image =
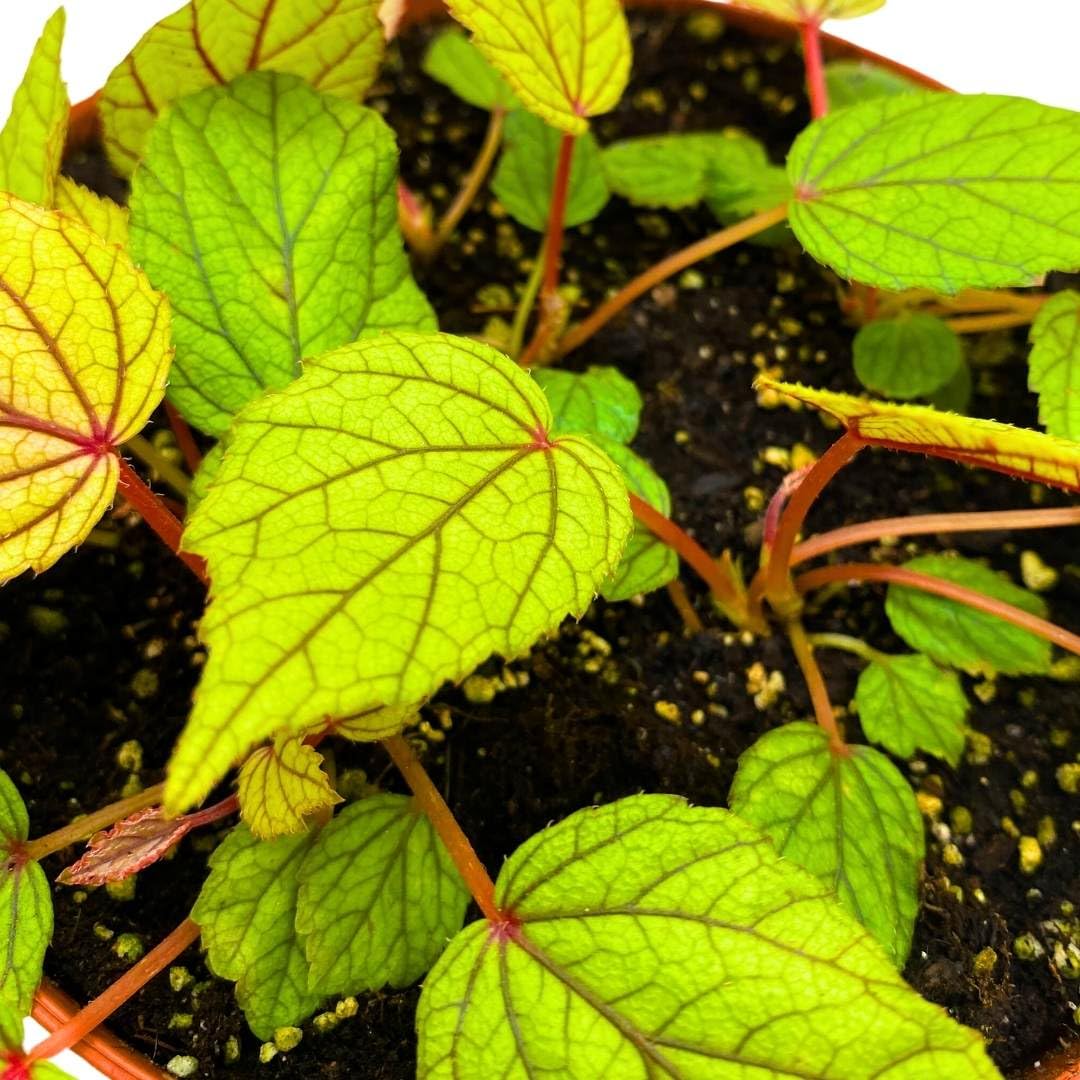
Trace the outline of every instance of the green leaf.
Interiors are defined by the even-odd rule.
[[[861,327],[853,340],[854,372],[865,387],[884,396],[905,400],[929,396],[951,382],[965,363],[962,343],[958,335],[942,320],[926,314],[914,313],[891,319],[873,321]]]
[[[474,922],[455,938],[426,980],[418,1009],[418,1076],[425,1080],[459,1077],[557,1077],[561,1080],[644,1080],[648,1077],[865,1080],[976,1080],[997,1077],[977,1034],[960,1026],[905,985],[871,937],[838,905],[821,883],[784,858],[755,829],[722,809],[691,807],[675,796],[645,795],[582,811],[531,838],[512,855],[499,874],[495,900],[514,920],[505,926]]]
[[[918,876],[924,849],[922,822],[912,791],[901,774],[884,755],[866,746],[850,746],[847,756],[832,751],[827,733],[816,724],[795,722],[769,732],[741,756],[729,799],[733,812],[761,827],[774,840],[778,852],[798,863],[835,890],[842,904],[872,932],[898,968],[902,968],[909,950],[918,904]]]
[[[883,6],[885,0],[740,0],[743,6],[754,8],[779,17],[799,21],[812,20],[820,23],[828,19],[857,17],[871,12]]]
[[[204,456],[193,476],[187,499],[187,516],[190,516],[209,491],[219,472],[223,461],[227,438],[227,434],[210,448]]]
[[[41,979],[45,951],[52,934],[53,914],[49,883],[39,864],[25,857],[23,846],[28,837],[29,820],[22,799],[7,774],[0,770],[0,930],[0,939],[4,944],[0,957],[0,1005],[16,1012],[20,1018],[30,1013],[35,992]]]
[[[894,656],[879,653],[860,676],[856,690],[855,701],[861,725],[868,739],[879,744],[896,756],[907,759],[919,749],[937,755],[956,767],[965,745],[965,729],[969,703],[959,678],[954,672],[944,670],[927,657],[920,654]]]
[[[128,242],[129,211],[108,198],[100,196],[65,176],[60,176],[57,180],[55,194],[55,208],[84,225],[106,242],[126,246]]]
[[[424,72],[447,87],[457,96],[475,107],[489,111],[499,108],[509,111],[521,107],[509,85],[489,63],[479,49],[458,29],[452,28],[441,32],[428,48],[421,66]]]
[[[0,193],[0,383],[4,388],[0,411],[0,583],[30,569],[41,572],[84,539],[112,503],[118,480],[117,448],[140,431],[163,396],[171,355],[168,305],[125,254],[64,215]]]
[[[620,0],[501,0],[495,5],[483,0],[449,0],[450,13],[472,32],[474,43],[510,84],[526,108],[551,125],[571,134],[582,135],[588,128],[587,118],[607,112],[617,104],[628,81],[631,57],[629,32]]]
[[[69,102],[65,86],[60,74],[60,55],[65,25],[65,12],[61,6],[51,16],[34,48],[27,70],[13,97],[10,114],[0,134],[0,189],[29,202],[48,207],[52,205],[68,124]]]
[[[562,137],[559,132],[528,112],[518,111],[508,115],[505,125],[504,146],[491,186],[493,192],[512,217],[525,227],[543,233],[547,227],[553,185]],[[564,222],[566,227],[580,225],[595,218],[608,202],[609,194],[601,166],[599,149],[592,135],[586,133],[576,139],[572,159]]]
[[[323,831],[302,865],[296,927],[305,938],[310,987],[322,994],[349,993],[409,985],[426,972],[450,940],[461,928],[469,897],[452,862],[425,815],[405,796],[387,794],[368,797],[344,809]]]
[[[533,375],[543,391],[552,410],[554,430],[566,434],[578,433],[602,435],[623,444],[629,443],[637,433],[643,401],[636,385],[613,367],[593,366],[581,374],[553,368],[538,368]]]
[[[1018,98],[995,95],[943,94],[929,91],[877,99],[839,111],[817,121],[797,138],[787,162],[794,193],[789,222],[808,253],[848,279],[895,290],[919,286],[950,294],[969,286],[993,287],[1031,285],[1045,271],[1080,267],[1080,114]]]
[[[379,705],[411,705],[429,696],[445,679],[461,679],[492,652],[515,657],[569,614],[580,615],[617,562],[631,523],[625,487],[616,466],[582,438],[550,436],[552,418],[544,395],[528,373],[489,346],[445,335],[399,334],[366,339],[308,362],[300,380],[253,403],[236,419],[218,478],[187,524],[184,545],[207,558],[214,589],[200,629],[210,654],[192,715],[170,765],[165,802],[174,813],[201,799],[236,758],[280,727],[291,731]]]
[[[23,1032],[23,1019],[21,1014],[4,1002],[0,1000],[0,1050],[20,1050],[22,1046]]]
[[[269,1039],[277,1027],[296,1024],[312,1013],[323,997],[308,990],[307,965],[301,941],[294,928],[300,865],[316,839],[311,831],[270,841],[258,841],[244,825],[237,825],[210,857],[210,871],[193,909],[192,918],[199,926],[209,965],[217,976],[236,981],[236,996],[252,1031],[260,1039]]]
[[[971,369],[966,358],[951,380],[928,397],[928,401],[935,409],[957,413],[966,413],[970,405],[973,389]]]
[[[397,156],[393,134],[375,111],[315,92],[295,76],[260,71],[178,101],[151,133],[145,164],[135,174],[131,202],[131,246],[150,279],[173,300],[176,355],[169,393],[187,419],[208,433],[222,435],[237,410],[268,387],[282,387],[298,374],[302,360],[385,328],[433,329],[434,314],[413,280],[397,224],[396,198]]]
[[[879,98],[899,95],[922,89],[914,81],[890,69],[867,61],[853,60],[829,62],[825,67],[825,78],[830,108],[834,111],[853,105]]]
[[[376,77],[384,49],[384,34],[378,15],[380,0],[194,0],[148,29],[131,52],[109,75],[100,102],[104,145],[112,165],[127,177],[143,154],[148,135],[157,116],[178,99],[208,87],[226,84],[245,72],[258,69],[279,71],[301,77],[317,90],[355,101],[361,99]],[[323,163],[326,158],[314,157],[311,164]]]
[[[609,601],[621,601],[662,587],[678,576],[679,564],[677,554],[637,520],[615,573],[601,588],[602,595]],[[621,470],[628,489],[665,515],[671,515],[671,499],[667,486],[646,461],[622,444],[603,435],[593,435],[592,440]]]
[[[951,600],[907,587],[889,585],[886,598],[886,612],[894,630],[910,647],[927,655],[939,663],[950,665],[974,675],[1046,674],[1051,661],[1051,646],[1048,641],[999,618]],[[905,568],[956,583],[983,594],[1003,601],[1037,616],[1047,617],[1046,603],[1039,596],[1012,583],[1009,578],[975,561],[933,553],[904,563]]]
[[[1040,308],[1031,328],[1032,349],[1029,362],[1029,388],[1039,395],[1039,419],[1049,433],[1080,442],[1080,291],[1066,290],[1053,296]]]
[[[38,1061],[31,1064],[29,1072],[31,1080],[74,1080],[74,1077],[51,1062],[47,1061]]]

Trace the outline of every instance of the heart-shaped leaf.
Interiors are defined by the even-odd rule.
[[[908,93],[922,89],[910,79],[890,69],[868,61],[852,60],[833,61],[825,65],[825,77],[829,103],[832,111],[878,98]]]
[[[968,286],[994,287],[1030,285],[1045,271],[1080,268],[1080,114],[1006,96],[943,94],[930,91],[875,99],[837,112],[813,123],[796,141],[788,157],[788,172],[795,194],[790,210],[790,224],[807,252],[846,278],[894,290],[919,286],[950,294]]]
[[[298,1023],[314,1011],[323,995],[308,991],[307,966],[302,943],[294,928],[300,865],[316,840],[314,831],[267,841],[257,840],[244,825],[238,825],[210,856],[210,871],[192,911],[192,918],[199,925],[210,968],[220,977],[236,981],[236,997],[255,1036],[268,1040],[277,1028]]]
[[[526,108],[553,126],[576,136],[588,130],[587,118],[607,112],[617,104],[628,81],[631,58],[631,40],[620,0],[501,0],[495,5],[482,0],[449,0],[450,13],[473,33],[473,42],[508,82]]]
[[[100,196],[66,176],[60,176],[57,180],[54,200],[56,209],[82,223],[106,242],[127,246],[129,211],[109,198]]]
[[[761,376],[754,385],[775,390],[836,417],[847,430],[868,444],[939,457],[1074,491],[1080,491],[1080,444],[1004,423],[952,414],[921,406],[879,401],[779,381]]]
[[[855,373],[865,387],[885,396],[906,400],[929,396],[953,380],[965,362],[962,343],[958,335],[942,320],[926,314],[915,313],[871,322],[860,328],[854,339],[853,352]]]
[[[885,747],[889,752],[906,759],[919,749],[935,754],[956,767],[963,751],[969,702],[957,675],[940,667],[929,658],[921,654],[895,656],[878,654],[859,677],[855,697],[860,723],[867,738]]]
[[[298,374],[301,360],[356,339],[361,334],[389,328],[434,329],[434,315],[412,278],[397,223],[396,198],[397,153],[392,132],[373,110],[315,92],[297,77],[259,71],[179,101],[152,131],[145,162],[134,176],[130,243],[150,278],[172,301],[177,352],[169,394],[189,420],[208,433],[222,435],[237,410],[268,387],[282,387]]]
[[[543,233],[547,226],[561,138],[559,132],[529,112],[517,111],[507,116],[504,132],[504,147],[491,186],[493,192],[513,218],[527,228]],[[599,148],[589,132],[576,139],[572,160],[564,221],[567,228],[582,224],[598,215],[608,201],[609,194],[600,162]]]
[[[254,402],[236,418],[218,477],[187,523],[184,545],[208,558],[213,589],[200,631],[211,652],[191,717],[170,765],[165,804],[176,812],[202,798],[234,760],[277,729],[300,731],[330,717],[354,714],[381,704],[409,706],[428,697],[445,679],[461,679],[492,652],[515,657],[569,614],[580,614],[617,563],[631,523],[625,486],[616,467],[583,438],[553,437],[547,400],[527,372],[488,346],[444,335],[388,333],[337,350],[306,364],[302,378]]]
[[[295,74],[317,89],[354,101],[361,98],[376,77],[384,46],[383,29],[378,17],[379,0],[193,0],[149,29],[126,58],[109,74],[100,103],[105,147],[112,165],[123,175],[129,175],[142,155],[149,132],[157,116],[176,100],[206,87],[225,84],[248,70],[265,69]]]
[[[426,972],[462,924],[469,897],[453,864],[425,815],[405,796],[386,794],[368,797],[344,809],[323,831],[301,867],[296,927],[304,939],[311,988],[323,995],[408,986]]]
[[[455,937],[425,982],[416,1019],[420,1037],[418,1075],[424,1080],[458,1077],[547,1076],[576,1080],[655,1077],[856,1080],[988,1080],[997,1076],[976,1033],[963,1028],[904,984],[874,940],[839,906],[820,882],[785,858],[757,830],[722,809],[694,808],[673,796],[646,795],[577,813],[518,847],[499,873],[495,901],[511,918],[503,925],[475,922]]]
[[[731,810],[762,828],[775,842],[778,852],[806,868],[836,891],[841,903],[873,933],[898,968],[902,967],[909,951],[918,905],[918,878],[924,847],[922,822],[912,791],[901,774],[884,755],[866,746],[851,746],[845,755],[832,750],[828,734],[815,724],[796,721],[766,734],[741,756],[730,796]]]
[[[461,31],[455,28],[446,30],[439,34],[428,48],[423,61],[424,72],[447,87],[461,99],[479,108],[490,111],[500,108],[508,111],[521,107],[509,85]]]
[[[541,368],[535,371],[534,378],[543,390],[552,411],[554,430],[566,434],[579,433],[604,436],[623,444],[629,443],[637,433],[643,401],[636,385],[613,367],[593,366],[582,374],[554,368]]]
[[[342,801],[322,768],[322,755],[298,738],[280,737],[272,744],[253,751],[244,762],[238,777],[238,793],[242,819],[256,838],[267,840],[304,831],[308,827],[305,820],[308,815],[327,810]]]
[[[60,56],[65,24],[65,9],[59,8],[48,21],[34,49],[24,77],[13,98],[9,116],[0,134],[0,192],[7,192],[27,201],[44,206],[52,206],[56,181],[59,172],[68,122],[69,102],[65,86],[60,75]]]
[[[949,599],[900,585],[890,585],[886,597],[886,612],[894,630],[908,645],[937,661],[974,674],[1044,674],[1050,667],[1052,648],[1047,640],[994,616]],[[1047,614],[1046,604],[1038,595],[1016,585],[1005,576],[976,561],[944,555],[932,554],[909,560],[905,568],[956,583],[1044,618]]]
[[[1050,298],[1040,309],[1031,327],[1032,350],[1029,361],[1029,387],[1039,395],[1039,419],[1049,433],[1080,442],[1080,291],[1066,290]]]
[[[45,951],[52,934],[53,914],[49,884],[41,867],[26,856],[24,849],[29,827],[28,815],[19,793],[6,773],[0,770],[0,939],[4,944],[0,957],[0,1006],[13,1010],[20,1018],[29,1014],[37,987],[41,979]]]
[[[119,476],[115,448],[139,432],[162,397],[171,354],[168,306],[122,251],[61,214],[0,194],[0,582],[29,569],[41,572],[85,538],[112,501]]]

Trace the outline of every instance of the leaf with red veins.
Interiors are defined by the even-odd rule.
[[[84,539],[114,499],[118,475],[117,447],[139,432],[163,396],[171,355],[169,310],[165,298],[154,290],[124,252],[66,216],[0,193],[0,583],[30,569],[41,572]]]

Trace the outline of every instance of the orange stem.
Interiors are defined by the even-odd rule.
[[[807,89],[813,118],[818,119],[825,116],[829,110],[827,86],[825,79],[820,32],[820,22],[815,19],[808,19],[801,24],[800,29],[803,47]]]
[[[45,1060],[73,1046],[83,1039],[175,959],[200,936],[200,928],[190,919],[185,919],[179,926],[129,970],[55,1032],[30,1050],[25,1058],[29,1062]]]
[[[193,474],[197,471],[202,460],[202,455],[196,442],[190,427],[172,403],[165,401],[165,409],[176,443],[182,454],[189,471]]]
[[[763,212],[711,235],[671,255],[636,277],[579,324],[568,332],[558,346],[557,355],[563,357],[578,348],[631,303],[660,283],[689,266],[778,224],[787,218],[788,209],[786,204]]]
[[[945,324],[957,334],[985,332],[995,330],[1012,328],[1029,324],[1035,318],[1037,308],[1029,311],[1009,312],[981,315],[961,316],[945,319]]]
[[[506,110],[501,108],[496,108],[491,111],[483,144],[475,161],[452,204],[447,210],[438,224],[431,250],[425,253],[430,259],[449,240],[458,224],[475,200],[496,158],[501,142]]]
[[[832,751],[843,756],[849,755],[850,751],[839,728],[823,676],[815,657],[813,648],[799,619],[789,621],[786,627],[793,650],[808,687],[817,722],[828,735]]]
[[[1015,529],[1033,529],[1080,525],[1080,506],[1053,509],[955,513],[879,519],[843,527],[817,535],[794,547],[789,562],[791,567],[841,548],[875,541],[885,537]]]
[[[382,744],[412,791],[420,808],[432,824],[469,890],[485,918],[494,923],[505,923],[508,917],[498,909],[494,897],[494,884],[463,831],[406,739],[399,734],[382,740]]]
[[[795,581],[795,587],[801,594],[831,583],[882,582],[914,588],[958,602],[1002,619],[1020,628],[1046,639],[1068,651],[1080,656],[1080,637],[1048,621],[1007,603],[949,581],[905,568],[865,563],[847,563],[816,569],[800,575]]]
[[[667,584],[666,588],[670,599],[680,616],[686,629],[692,633],[700,633],[704,628],[700,618],[690,602],[684,586],[679,579],[675,578]]]

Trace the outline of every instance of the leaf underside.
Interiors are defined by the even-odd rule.
[[[918,904],[917,886],[924,845],[922,823],[912,791],[900,773],[884,755],[866,746],[850,746],[850,756],[839,755],[830,748],[828,735],[816,724],[796,722],[767,733],[742,755],[729,800],[733,812],[759,826],[775,842],[778,852],[798,863],[835,890],[843,905],[872,932],[898,968],[902,968],[909,950]]]
[[[1047,673],[1053,649],[1047,640],[1001,619],[952,600],[907,587],[891,584],[886,594],[886,613],[896,633],[910,646],[937,661],[977,675],[998,673],[1010,675]],[[1044,618],[1047,614],[1046,604],[1038,595],[1016,585],[1005,576],[975,561],[932,553],[904,563],[905,568],[956,583]]]
[[[426,816],[405,796],[387,794],[368,797],[344,809],[323,831],[301,867],[296,927],[304,939],[310,987],[323,995],[409,985],[426,972],[450,939],[461,929],[469,897],[448,855]]]
[[[378,18],[379,0],[194,0],[153,26],[108,77],[100,104],[104,144],[111,163],[123,176],[129,176],[143,153],[148,134],[157,116],[171,103],[204,88],[224,84],[249,70],[264,69],[290,73],[308,81],[316,90],[359,101],[375,79],[384,49],[383,30]]]
[[[316,92],[295,76],[256,71],[177,102],[150,135],[145,162],[135,174],[131,200],[131,248],[154,284],[170,295],[177,351],[169,394],[188,420],[206,432],[222,436],[236,411],[268,387],[277,388],[297,377],[302,360],[385,328],[433,329],[434,314],[412,278],[398,227],[396,205],[397,152],[393,134],[375,111]]]
[[[629,31],[619,0],[501,0],[493,5],[486,0],[449,0],[450,13],[473,33],[473,42],[508,82],[525,108],[551,125],[571,134],[582,135],[588,128],[587,118],[607,112],[619,102],[628,79],[631,59]]]
[[[114,498],[118,467],[114,449],[140,430],[162,397],[171,354],[168,306],[124,253],[65,216],[0,194],[0,582],[29,569],[41,572],[85,538]]]
[[[788,157],[788,173],[796,193],[790,208],[790,224],[806,251],[845,278],[890,289],[921,287],[952,294],[968,286],[993,287],[1031,285],[1043,272],[1080,267],[1080,114],[1006,96],[943,94],[928,91],[875,99],[837,112],[813,123],[796,141]]]
[[[1080,291],[1066,290],[1051,297],[1040,309],[1031,329],[1032,349],[1029,362],[1029,386],[1039,397],[1039,419],[1049,433],[1074,441],[1080,441]]]
[[[906,987],[871,937],[834,901],[821,883],[778,854],[759,832],[722,809],[694,808],[672,796],[638,796],[576,814],[530,839],[511,856],[498,877],[496,903],[516,919],[509,930],[475,922],[455,938],[425,981],[418,1012],[420,1078],[558,1076],[567,1080],[742,1077],[865,1080],[887,1074],[892,1080],[975,1080],[997,1076],[978,1037]]]
[[[873,321],[860,328],[853,342],[853,356],[856,375],[865,387],[884,396],[906,400],[932,395],[955,378],[965,362],[962,343],[958,335],[942,320],[926,314],[914,313],[891,319]]]
[[[868,444],[953,460],[974,467],[986,468],[1020,478],[1080,492],[1080,444],[1039,432],[1002,423],[943,412],[928,407],[879,401],[783,382],[761,376],[754,385],[770,388],[834,416],[847,430]]]
[[[551,413],[541,391],[521,368],[488,346],[448,336],[396,333],[359,341],[308,363],[300,380],[253,403],[237,417],[217,480],[187,523],[184,545],[207,558],[214,588],[200,629],[210,653],[193,712],[170,766],[165,802],[174,813],[199,800],[247,748],[279,729],[298,732],[331,718],[359,713],[379,705],[411,706],[431,695],[445,679],[461,679],[491,653],[516,657],[567,614],[580,614],[617,562],[631,523],[624,483],[616,467],[583,438],[550,438]]]

